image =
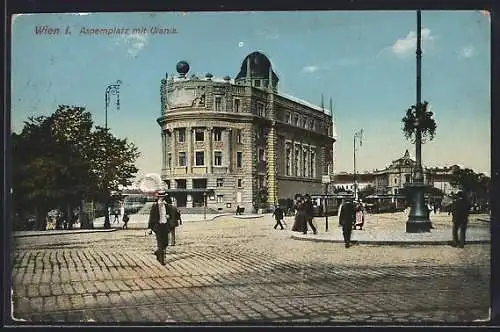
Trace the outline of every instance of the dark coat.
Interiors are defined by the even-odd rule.
[[[275,219],[279,220],[283,219],[284,215],[284,212],[282,208],[280,207],[278,207],[274,210],[273,215],[275,218]]]
[[[348,201],[343,204],[341,210],[339,214],[339,222],[343,227],[347,227],[348,228],[353,226],[356,220],[356,214],[355,207],[353,203]]]
[[[458,197],[454,202],[452,211],[453,215],[452,219],[454,223],[461,224],[467,223],[469,213],[470,205],[466,199],[462,197]]]
[[[177,214],[178,210],[171,205],[164,203],[165,205],[168,218],[167,223],[168,227],[170,230],[178,226],[179,219]],[[154,202],[150,212],[148,224],[148,228],[154,230],[159,224],[160,217],[159,206],[158,202]]]

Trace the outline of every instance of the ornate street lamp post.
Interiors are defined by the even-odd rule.
[[[430,232],[432,225],[429,216],[429,212],[425,205],[425,191],[427,186],[425,185],[421,157],[421,153],[422,137],[428,135],[433,139],[436,127],[436,123],[432,118],[433,113],[429,111],[427,102],[421,103],[421,57],[422,53],[421,48],[421,11],[417,10],[417,24],[416,71],[416,83],[417,87],[416,96],[416,105],[411,106],[406,112],[406,116],[403,120],[404,126],[403,130],[407,138],[415,136],[416,160],[414,171],[413,183],[406,183],[411,204],[410,212],[406,224],[406,233],[413,233]]]
[[[121,80],[117,80],[116,84],[111,84],[106,86],[105,93],[105,129],[108,129],[107,119],[108,107],[110,103],[111,95],[116,95],[117,97],[116,106],[119,111],[120,107],[119,90],[122,82]],[[109,213],[109,207],[113,198],[109,197],[106,203],[106,210],[104,224],[104,228],[108,229],[111,228]]]
[[[354,133],[353,142],[353,151],[354,157],[353,155],[353,160],[354,166],[353,164],[354,172],[354,200],[357,201],[358,199],[358,187],[357,182],[356,163],[356,141],[358,138],[359,144],[359,146],[362,146],[363,130],[363,129],[360,130]]]
[[[109,96],[113,95],[117,95],[117,99],[116,106],[119,111],[120,107],[119,90],[122,82],[121,80],[117,80],[116,84],[111,84],[106,87],[105,92],[105,129],[108,129],[107,120],[108,107],[110,102],[111,97]]]

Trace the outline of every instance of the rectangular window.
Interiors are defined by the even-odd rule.
[[[304,117],[302,119],[302,127],[307,128],[307,119],[308,118]]]
[[[215,111],[222,111],[222,97],[220,96],[215,96],[214,103],[214,105]]]
[[[214,165],[217,166],[222,166],[222,152],[220,151],[215,151],[214,154]]]
[[[216,187],[223,187],[224,183],[224,179],[222,178],[217,178],[216,183]]]
[[[197,151],[195,155],[195,165],[198,166],[203,166],[205,165],[204,160],[204,151]]]
[[[234,98],[234,112],[240,112],[240,103],[241,103],[240,99],[236,98],[235,100]]]
[[[179,166],[181,167],[185,167],[186,165],[186,152],[179,152]]]
[[[237,143],[240,143],[241,145],[242,141],[242,133],[240,129],[238,129],[237,132]]]
[[[265,105],[262,103],[258,102],[257,105],[257,113],[259,116],[264,117],[266,116],[265,111]]]
[[[222,130],[219,128],[215,128],[214,131],[214,141],[218,142],[222,141]]]
[[[181,143],[185,142],[185,128],[182,128],[178,130],[178,142]]]
[[[168,160],[167,164],[167,168],[171,168],[172,166],[172,154],[170,153],[168,153],[168,157],[167,161]]]
[[[255,87],[260,87],[260,82],[261,84],[260,80],[255,80],[254,83]]]
[[[237,184],[238,188],[242,188],[242,179],[238,179],[237,182]]]
[[[411,180],[411,175],[410,174],[406,174],[405,177],[405,182],[409,183]]]
[[[295,126],[299,126],[299,123],[300,119],[299,115],[295,114],[297,115],[294,115],[294,124]]]
[[[286,112],[285,117],[285,122],[291,124],[292,122],[292,116],[291,112]]]
[[[260,162],[265,161],[265,150],[261,148],[259,148],[258,153],[258,161]]]
[[[203,142],[204,140],[204,130],[200,129],[197,129],[195,132],[195,140],[198,142]]]
[[[237,152],[237,166],[238,168],[242,168],[242,159],[243,153],[241,152]]]
[[[315,120],[311,119],[309,121],[309,129],[314,130],[314,121]]]
[[[179,189],[186,189],[187,182],[186,179],[177,179],[175,180],[176,182],[176,187]]]
[[[223,203],[223,195],[217,195],[217,203]]]

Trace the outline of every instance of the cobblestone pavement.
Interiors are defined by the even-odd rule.
[[[12,256],[13,297],[14,317],[33,322],[188,322],[192,323],[215,322],[319,323],[358,322],[376,323],[461,322],[488,318],[490,285],[490,245],[469,245],[462,249],[445,246],[384,246],[358,245],[347,249],[341,244],[297,241],[290,238],[290,231],[273,230],[273,219],[267,218],[244,220],[224,217],[212,222],[186,223],[178,229],[176,246],[168,247],[167,266],[161,266],[153,256],[154,236],[145,236],[144,230],[134,229],[103,233],[15,238]]]

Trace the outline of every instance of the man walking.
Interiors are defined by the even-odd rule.
[[[170,221],[172,218],[171,210],[171,206],[167,204],[165,200],[166,192],[161,191],[157,193],[158,199],[153,205],[150,211],[148,226],[155,234],[157,242],[157,249],[154,254],[156,255],[158,261],[163,265],[165,265],[165,251],[168,244],[168,235],[171,230],[171,226]]]
[[[465,242],[465,238],[468,221],[469,210],[470,206],[465,195],[462,191],[459,191],[456,196],[456,200],[454,201],[452,210],[453,234],[453,241],[452,246],[457,247],[464,248]]]
[[[274,230],[275,229],[279,226],[280,226],[282,231],[284,228],[281,222],[283,220],[284,216],[284,212],[282,208],[278,205],[276,205],[273,215],[275,217],[276,223],[274,226]]]
[[[346,248],[349,248],[351,244],[351,237],[352,229],[356,219],[356,215],[355,208],[354,204],[351,198],[348,198],[343,204],[339,213],[339,223],[341,224],[342,228],[345,245]]]
[[[182,221],[180,212],[177,208],[176,206],[172,205],[172,201],[169,196],[168,198],[167,196],[166,201],[167,204],[170,208],[172,217],[169,222],[171,231],[170,230],[171,238],[171,245],[174,246],[176,241],[176,228],[180,225],[182,225]]]
[[[313,224],[313,213],[314,215],[313,209],[313,205],[312,200],[309,194],[305,194],[305,210],[306,220],[307,222],[304,227],[304,234],[307,234],[307,223],[312,228],[313,234],[317,234],[317,230]]]

